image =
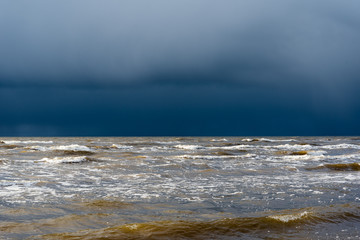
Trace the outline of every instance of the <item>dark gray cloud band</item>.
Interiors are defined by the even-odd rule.
[[[353,0],[347,1],[329,0],[309,1],[282,0],[272,1],[261,0],[243,1],[231,0],[224,2],[210,0],[184,1],[97,1],[93,0],[63,1],[0,1],[0,106],[4,115],[0,123],[2,135],[13,133],[35,134],[43,128],[49,134],[86,135],[86,129],[94,129],[87,134],[124,135],[156,135],[217,134],[222,135],[283,134],[360,134],[360,129],[355,125],[360,107],[358,94],[360,71],[360,2]],[[119,127],[114,123],[122,122],[129,127]],[[302,126],[299,131],[292,125],[296,122]],[[185,117],[193,115],[192,119]]]
[[[131,82],[150,79],[171,72],[199,75],[221,71],[228,80],[244,81],[248,78],[254,78],[260,81],[267,81],[266,76],[286,73],[295,76],[299,75],[305,78],[327,80],[331,78],[358,74],[359,54],[360,47],[355,43],[360,41],[359,25],[360,18],[357,10],[360,4],[355,1],[273,1],[232,1],[224,2],[199,0],[195,1],[108,1],[101,3],[97,1],[2,1],[0,18],[1,40],[0,74],[2,81],[33,81],[71,82],[87,79],[94,81]]]

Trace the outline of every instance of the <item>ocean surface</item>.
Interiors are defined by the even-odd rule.
[[[280,137],[256,138],[234,137],[213,137],[115,138],[0,138],[0,239],[218,239],[360,239],[360,137]]]

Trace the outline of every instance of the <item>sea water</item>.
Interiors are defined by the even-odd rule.
[[[214,239],[360,239],[360,137],[280,137],[256,138],[234,137],[187,137],[85,138],[0,138],[0,239]]]

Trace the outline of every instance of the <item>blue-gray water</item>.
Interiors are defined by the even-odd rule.
[[[360,137],[300,137],[242,138],[238,137],[204,138],[177,138],[173,137],[155,138],[0,138],[0,239],[42,238],[47,239],[227,239],[358,239],[360,235]]]

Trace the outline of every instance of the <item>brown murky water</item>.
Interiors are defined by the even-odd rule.
[[[0,138],[0,239],[218,239],[358,239],[360,235],[360,138],[348,137],[306,138],[302,137],[272,138],[226,138]]]

